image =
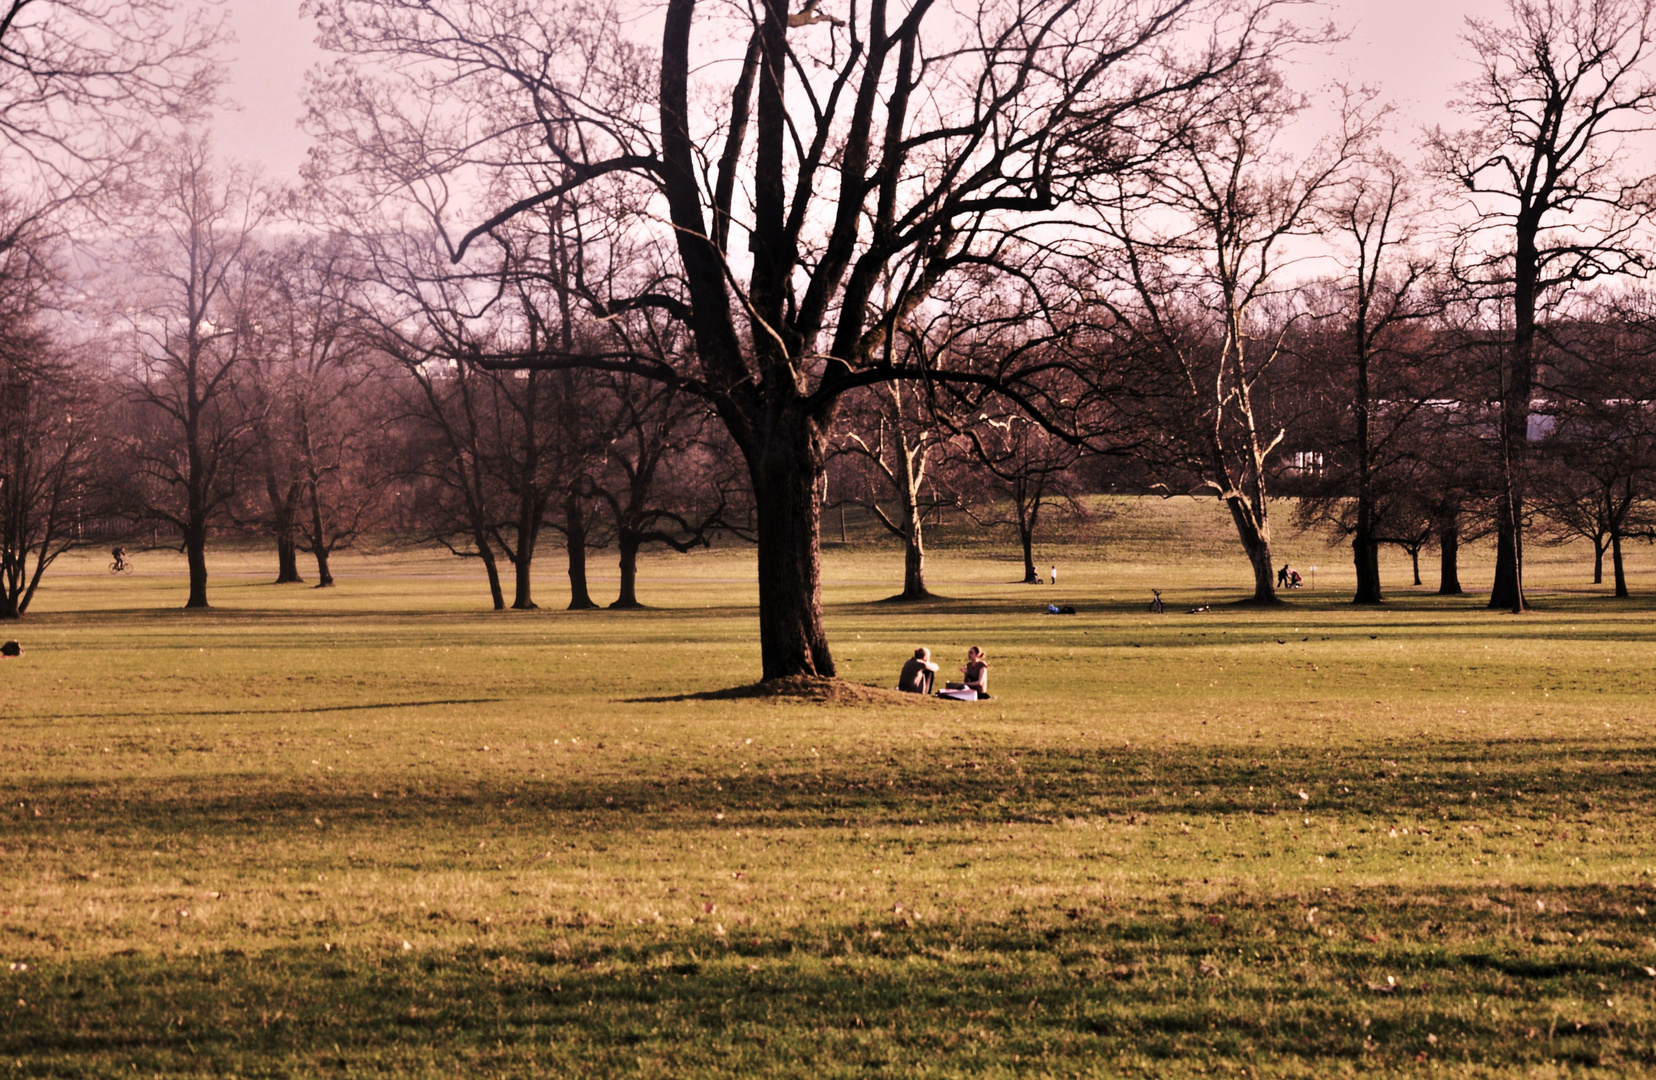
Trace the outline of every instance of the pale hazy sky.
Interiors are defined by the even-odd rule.
[[[1498,17],[1506,10],[1502,0],[1329,0],[1327,10],[1351,35],[1332,59],[1309,65],[1303,84],[1307,89],[1333,75],[1378,85],[1400,106],[1399,127],[1410,142],[1421,124],[1439,121],[1454,84],[1467,74],[1461,35],[1465,16]],[[308,142],[298,128],[304,72],[324,56],[313,44],[314,27],[298,15],[298,0],[229,0],[228,11],[238,41],[231,51],[229,93],[241,110],[220,115],[216,128],[219,145],[225,154],[261,165],[272,178],[295,176]],[[1410,146],[1399,146],[1399,156],[1410,157]]]

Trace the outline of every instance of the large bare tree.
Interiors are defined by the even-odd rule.
[[[1288,415],[1274,406],[1268,388],[1294,325],[1312,314],[1289,268],[1296,257],[1295,243],[1324,229],[1324,216],[1375,122],[1362,100],[1347,100],[1338,130],[1312,153],[1289,152],[1281,147],[1285,131],[1307,113],[1307,100],[1286,85],[1276,65],[1264,62],[1245,66],[1180,107],[1187,111],[1166,120],[1176,152],[1163,167],[1143,175],[1125,174],[1103,207],[1102,228],[1119,251],[1119,286],[1102,294],[1131,345],[1120,354],[1144,365],[1131,380],[1141,391],[1146,421],[1163,432],[1158,444],[1171,475],[1185,475],[1226,505],[1252,569],[1256,603],[1276,603],[1270,512],[1273,459],[1287,435]]]
[[[148,423],[129,448],[148,514],[178,528],[190,575],[187,608],[208,607],[206,549],[211,525],[232,497],[237,461],[244,451],[252,414],[237,393],[254,337],[249,331],[257,292],[252,271],[258,232],[269,216],[270,202],[256,177],[241,168],[216,162],[206,137],[193,134],[176,142],[153,161],[153,172],[135,205],[135,293],[126,307],[134,353],[129,372],[129,394]]]
[[[1524,610],[1522,526],[1542,316],[1577,284],[1619,273],[1640,272],[1650,266],[1648,224],[1655,178],[1639,151],[1656,115],[1656,80],[1650,67],[1656,43],[1656,0],[1508,0],[1508,19],[1470,20],[1466,40],[1473,50],[1478,72],[1462,86],[1457,107],[1473,125],[1465,130],[1435,131],[1430,138],[1437,172],[1466,194],[1470,211],[1456,251],[1455,269],[1477,295],[1492,302],[1506,337],[1501,359],[1499,437],[1503,482],[1497,522],[1497,564],[1490,606]]]
[[[630,193],[635,228],[659,254],[649,270],[584,297],[587,312],[616,320],[646,309],[684,323],[695,346],[678,362],[626,353],[541,358],[542,366],[601,364],[660,379],[708,399],[745,459],[757,506],[760,648],[764,678],[835,673],[819,607],[819,485],[839,397],[852,388],[909,376],[993,384],[1058,427],[1072,406],[1047,400],[1036,373],[1022,370],[908,370],[887,364],[881,345],[899,321],[963,269],[1040,277],[1040,257],[1063,239],[1058,221],[1097,174],[1130,167],[1154,148],[1139,137],[1147,110],[1284,41],[1274,0],[1153,0],[1091,4],[1054,0],[951,6],[925,0],[756,5],[750,13],[684,0],[667,0],[655,55],[626,37],[618,8],[547,7],[527,0],[318,0],[323,45],[353,59],[316,91],[311,116],[322,137],[317,179],[355,178],[361,197],[419,208],[460,259],[489,261],[496,229],[573,190],[605,186]],[[532,183],[498,183],[531,162]]]
[[[0,619],[15,619],[25,614],[48,568],[75,543],[86,491],[94,478],[102,407],[108,402],[100,390],[105,372],[92,363],[90,351],[68,348],[51,333],[49,298],[57,276],[45,238],[36,229],[19,231],[20,242],[0,247]],[[16,207],[0,208],[0,233],[15,223]]]

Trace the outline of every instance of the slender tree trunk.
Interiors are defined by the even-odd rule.
[[[758,574],[763,679],[768,680],[798,675],[833,677],[836,669],[822,624],[820,591],[819,498],[820,453],[806,420],[783,420],[767,432],[768,438],[751,452],[749,467],[757,508]]]
[[[318,545],[312,550],[317,564],[318,578],[315,588],[325,588],[332,587],[335,583],[330,571],[330,554],[326,546]]]
[[[1355,604],[1370,605],[1383,603],[1378,563],[1378,544],[1375,538],[1374,505],[1371,476],[1372,457],[1370,429],[1368,310],[1365,290],[1356,321],[1355,356],[1356,360],[1355,411],[1358,461],[1359,465],[1356,528],[1352,541],[1356,581]],[[1366,290],[1366,281],[1360,281],[1360,286]]]
[[[1629,597],[1624,567],[1621,532],[1619,530],[1612,533],[1611,540],[1612,561],[1614,580],[1614,597],[1619,598],[1625,598]]]
[[[1593,542],[1595,550],[1594,565],[1592,584],[1599,585],[1603,583],[1603,559],[1605,552],[1605,542],[1599,538],[1594,538]]]
[[[299,481],[291,482],[284,491],[272,455],[273,438],[268,424],[261,420],[253,426],[260,447],[266,491],[272,513],[272,526],[278,558],[278,572],[275,584],[299,583],[296,537],[297,511],[301,489]]]
[[[1412,559],[1413,579],[1413,585],[1418,586],[1422,585],[1422,580],[1420,574],[1420,562],[1419,558],[1420,550],[1420,546],[1415,546],[1408,549]]]
[[[480,538],[478,544],[480,557],[485,569],[494,611],[503,611],[506,606],[498,565],[494,552],[488,543]]]
[[[317,488],[317,480],[313,472],[308,488],[310,495],[310,546],[317,564],[318,576],[316,588],[327,588],[335,585],[329,566],[330,548],[325,539],[324,521]]]
[[[617,534],[618,564],[620,583],[618,598],[610,605],[610,609],[625,610],[638,609],[642,607],[636,596],[637,560],[640,544],[637,534],[633,529],[620,529]]]
[[[590,597],[587,574],[587,546],[588,528],[586,522],[585,509],[578,493],[572,490],[567,493],[564,506],[565,528],[568,566],[571,594],[568,610],[590,610],[599,607]]]
[[[1541,220],[1537,214],[1528,214],[1518,220],[1514,270],[1514,327],[1509,371],[1502,397],[1501,432],[1504,492],[1497,502],[1497,561],[1489,606],[1521,613],[1526,607],[1522,581],[1523,555],[1522,526],[1532,389],[1539,254],[1535,243]]]
[[[517,550],[513,560],[514,576],[514,598],[511,606],[513,610],[535,610],[537,606],[532,598],[532,565],[538,539],[539,523],[531,518],[520,519],[517,534]]]
[[[1518,580],[1517,536],[1507,498],[1498,499],[1495,578],[1489,608],[1517,608],[1522,603]]]
[[[1021,519],[1018,526],[1024,566],[1023,575],[1023,584],[1040,585],[1042,580],[1033,560],[1033,530]]]
[[[1449,514],[1442,519],[1439,529],[1440,557],[1440,578],[1439,595],[1462,595],[1464,591],[1458,579],[1458,553],[1459,541],[1458,514]]]

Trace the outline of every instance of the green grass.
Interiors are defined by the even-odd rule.
[[[1591,552],[1538,548],[1529,571],[1539,610],[1521,619],[1396,585],[1407,563],[1388,557],[1392,603],[1380,612],[1349,608],[1350,560],[1309,536],[1278,541],[1297,566],[1319,565],[1318,589],[1271,613],[1222,606],[1247,590],[1234,539],[1209,503],[1115,501],[1066,530],[1055,557],[1074,619],[1038,615],[1050,590],[1016,585],[1016,549],[943,534],[932,584],[955,600],[891,606],[901,553],[865,540],[825,553],[828,624],[845,677],[884,687],[914,644],[930,644],[950,668],[970,643],[989,650],[996,699],[975,705],[887,700],[858,705],[686,696],[749,682],[757,671],[751,552],[738,548],[647,560],[641,613],[489,613],[476,566],[424,553],[342,558],[337,590],[271,587],[264,552],[226,552],[213,561],[213,612],[186,615],[176,556],[142,551],[134,576],[111,579],[89,554],[51,576],[0,678],[0,1076],[837,1076],[1644,1076],[1656,1069],[1656,821],[1651,820],[1656,559],[1637,547],[1630,603],[1585,585]],[[543,565],[542,603],[561,599],[558,552]],[[1462,580],[1488,588],[1488,552],[1472,550]],[[1144,612],[1150,586],[1169,596],[1169,615]]]

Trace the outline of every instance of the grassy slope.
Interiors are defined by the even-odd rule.
[[[885,686],[913,644],[931,644],[949,664],[973,642],[990,650],[996,700],[971,707],[919,701],[839,707],[762,699],[661,699],[747,682],[757,670],[750,552],[738,549],[648,561],[642,586],[653,613],[483,613],[474,568],[432,555],[343,560],[333,592],[266,586],[262,553],[217,560],[211,614],[186,615],[172,557],[143,552],[135,575],[111,580],[91,556],[55,574],[0,681],[0,1075],[612,1075],[1354,1075],[1439,1069],[1454,1075],[1643,1074],[1654,1065],[1656,824],[1651,821],[1650,603],[1586,587],[1582,551],[1541,548],[1529,574],[1542,609],[1522,620],[1403,588],[1384,612],[1350,611],[1345,556],[1301,535],[1279,546],[1320,585],[1278,612],[1144,613],[1151,585],[1179,608],[1240,597],[1248,580],[1227,525],[1209,504],[1112,502],[1054,549],[1074,619],[1038,615],[1049,590],[1014,585],[1014,550],[986,552],[944,527],[933,586],[957,600],[916,607],[886,605],[901,555],[859,544],[825,555],[829,627],[846,677]],[[1487,552],[1471,552],[1463,582],[1487,585]],[[1656,586],[1640,547],[1634,592]],[[549,557],[542,600],[560,594]]]

